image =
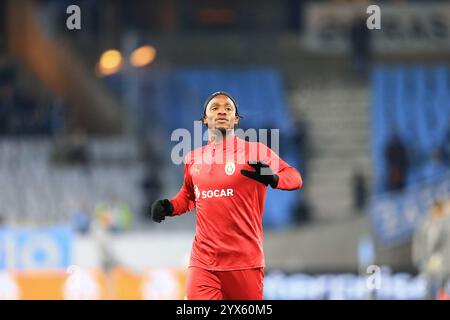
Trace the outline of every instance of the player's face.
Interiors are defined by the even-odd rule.
[[[207,125],[209,129],[232,129],[239,122],[239,118],[236,114],[236,110],[232,100],[224,95],[218,95],[212,99],[208,104],[206,110],[206,115],[203,121]]]

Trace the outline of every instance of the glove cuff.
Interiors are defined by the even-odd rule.
[[[279,181],[279,176],[276,174],[275,174],[272,176],[273,178],[271,182],[270,185],[274,190],[277,186]]]
[[[164,199],[162,203],[166,211],[167,211],[166,216],[172,216],[172,214],[174,210],[174,208],[172,204],[169,199]]]

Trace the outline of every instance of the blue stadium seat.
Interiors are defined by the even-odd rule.
[[[407,179],[407,184],[412,185],[422,182],[431,181],[441,174],[446,168],[439,164],[431,163],[432,155],[441,144],[448,129],[450,112],[450,95],[449,70],[447,66],[439,65],[433,68],[421,66],[410,67],[400,66],[391,67],[381,66],[374,68],[372,79],[373,98],[371,115],[372,119],[372,156],[375,176],[374,187],[376,194],[385,191],[385,185],[387,169],[384,157],[384,150],[386,142],[390,135],[392,127],[396,128],[416,161],[411,167]]]

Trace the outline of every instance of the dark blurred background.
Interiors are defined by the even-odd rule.
[[[240,106],[241,128],[280,128],[280,155],[301,172],[305,186],[298,192],[268,191],[264,214],[266,269],[265,297],[269,299],[418,299],[445,297],[445,284],[450,273],[450,165],[450,1],[352,1],[264,0],[232,1],[211,0],[119,1],[9,0],[0,2],[0,227],[0,285],[1,298],[183,298],[184,271],[195,229],[195,212],[156,225],[150,221],[149,206],[155,199],[174,196],[182,182],[182,166],[173,164],[169,155],[176,142],[171,140],[171,133],[179,127],[193,132],[193,122],[201,116],[203,101],[213,92],[224,89],[235,96]],[[375,290],[366,287],[368,265],[378,266],[383,274],[382,287]],[[369,5],[378,5],[381,15],[381,29],[368,30],[366,23]],[[73,270],[70,266],[80,267],[83,286],[70,289],[67,284]],[[64,284],[64,296],[35,286],[36,278],[58,287]],[[35,271],[56,269],[62,272],[42,278]],[[123,290],[108,290],[110,283]]]

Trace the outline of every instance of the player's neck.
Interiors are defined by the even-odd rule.
[[[208,142],[213,144],[217,144],[223,141],[224,140],[234,136],[234,131],[233,129],[229,129],[225,132],[213,130],[209,130],[208,133]]]

